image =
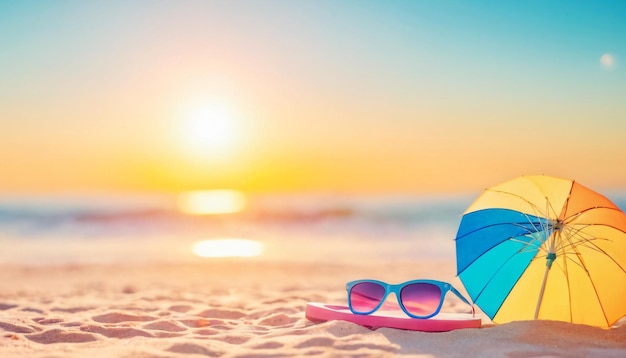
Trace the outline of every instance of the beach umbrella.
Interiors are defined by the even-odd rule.
[[[523,176],[485,190],[464,213],[456,237],[457,274],[474,302],[495,324],[517,320],[540,319],[564,321],[603,327],[609,327],[626,314],[626,215],[606,197],[572,180],[546,176]]]

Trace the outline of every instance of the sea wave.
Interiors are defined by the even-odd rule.
[[[177,210],[173,197],[163,197],[159,200],[149,197],[116,198],[104,197],[68,198],[64,197],[20,200],[16,198],[0,200],[0,231],[18,236],[61,235],[70,232],[98,236],[104,236],[114,233],[127,232],[135,234],[157,230],[161,232],[195,230],[234,224],[266,226],[279,226],[285,228],[323,226],[328,229],[333,226],[340,231],[362,226],[369,228],[379,226],[390,226],[410,228],[417,225],[450,225],[459,219],[464,207],[470,202],[468,198],[461,197],[434,198],[389,196],[385,197],[294,196],[259,196],[250,198],[247,207],[242,212],[220,215],[190,215]]]
[[[396,238],[422,230],[449,230],[457,226],[464,211],[474,198],[470,195],[426,196],[351,196],[329,195],[267,195],[263,196],[251,196],[245,209],[240,212],[220,215],[191,215],[181,212],[176,206],[174,196],[133,196],[29,198],[0,198],[0,235],[15,237],[45,237],[64,236],[101,237],[125,235],[187,235],[194,232],[211,232],[225,228],[241,227],[248,228],[252,227],[315,232],[324,234],[339,233],[376,237],[383,233],[395,233]],[[615,195],[613,201],[622,208],[626,207],[626,195]]]

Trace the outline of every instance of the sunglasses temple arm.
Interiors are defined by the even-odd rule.
[[[452,292],[464,302],[470,306],[472,310],[472,316],[475,317],[475,310],[474,305],[467,300],[460,292],[453,287],[451,286],[450,288]]]

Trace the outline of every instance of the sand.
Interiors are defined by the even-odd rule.
[[[345,281],[361,278],[377,278],[394,282],[417,278],[446,279],[456,285],[452,264],[447,262],[343,264],[324,265],[226,259],[184,264],[161,264],[0,267],[0,357],[293,357],[308,356],[355,357],[409,356],[414,357],[544,357],[548,356],[581,357],[591,356],[626,357],[626,326],[619,323],[610,330],[553,321],[522,321],[494,326],[483,316],[484,327],[440,333],[426,333],[384,328],[373,330],[347,322],[337,321],[314,323],[304,317],[305,304],[310,301],[345,304]],[[444,310],[460,312],[465,309],[460,303],[450,299]]]

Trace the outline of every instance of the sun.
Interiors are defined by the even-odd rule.
[[[238,134],[240,130],[233,113],[225,107],[215,104],[206,104],[190,108],[186,113],[183,123],[182,136],[182,140],[186,148],[191,154],[202,157],[221,157],[226,155],[232,151],[236,146],[239,139]]]

